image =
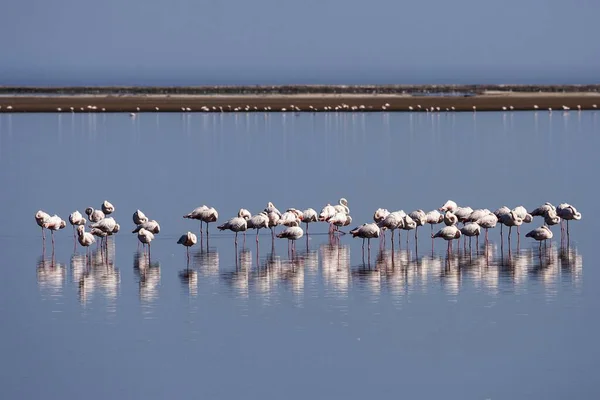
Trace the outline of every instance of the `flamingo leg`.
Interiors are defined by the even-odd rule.
[[[236,231],[235,236],[235,242],[234,240],[236,247],[238,243],[238,234]]]
[[[259,241],[259,231],[257,228],[256,233],[256,243],[260,242]]]
[[[53,252],[54,250],[54,244],[55,246],[54,237],[54,230],[51,230],[51,236],[52,242]]]

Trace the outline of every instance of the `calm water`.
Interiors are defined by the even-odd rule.
[[[127,114],[0,114],[1,248],[0,313],[3,323],[0,332],[0,398],[179,398],[195,396],[210,398],[361,398],[383,397],[475,399],[598,398],[600,391],[595,381],[600,368],[597,340],[600,274],[592,214],[596,207],[600,113],[521,113],[407,114],[142,114],[131,120]],[[498,229],[490,233],[490,245],[446,255],[445,243],[436,243],[432,254],[429,226],[421,230],[417,249],[411,234],[410,242],[382,249],[376,240],[363,260],[360,241],[346,236],[331,242],[325,224],[313,224],[310,239],[299,242],[296,256],[290,257],[286,244],[262,233],[258,249],[251,233],[235,250],[232,234],[218,233],[213,223],[209,245],[193,248],[189,271],[184,249],[174,242],[189,229],[197,233],[198,224],[180,217],[202,203],[217,207],[222,222],[243,207],[257,213],[271,200],[280,208],[317,208],[346,196],[356,225],[369,221],[377,207],[411,210],[439,208],[449,197],[464,205],[494,209],[502,205],[535,207],[545,201],[574,203],[583,214],[583,220],[572,224],[569,246],[561,246],[559,227],[554,227],[555,241],[540,253],[530,238],[501,245]],[[67,217],[72,210],[98,205],[106,198],[113,203],[122,229],[109,248],[108,263],[97,252],[87,269],[80,248],[74,253],[71,227],[57,233],[54,256],[48,242],[45,252],[33,215],[38,208]],[[138,251],[131,215],[138,207],[163,228],[152,244],[152,261]],[[540,224],[537,218],[524,232]]]

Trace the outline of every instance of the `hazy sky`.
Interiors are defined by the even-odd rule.
[[[596,0],[505,0],[501,1],[469,0],[400,1],[396,0],[306,0],[298,1],[276,0],[171,0],[167,1],[151,0],[22,0],[4,3],[0,15],[0,84],[31,83],[114,84],[311,83],[512,82],[598,82],[600,77],[600,25],[597,21],[600,11],[600,2]]]

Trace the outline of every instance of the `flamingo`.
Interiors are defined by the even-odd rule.
[[[426,214],[423,210],[419,209],[410,213],[409,216],[416,224],[415,229],[415,241],[417,241],[418,237],[418,227],[420,226],[424,226],[427,222]]]
[[[256,229],[256,242],[259,243],[259,230],[263,228],[268,229],[269,227],[269,218],[267,212],[263,211],[253,216],[247,220],[247,229]]]
[[[95,240],[94,236],[90,233],[85,231],[85,226],[83,225],[77,225],[77,229],[78,239],[80,245],[86,248],[86,258],[89,251],[89,246],[97,241]]]
[[[75,211],[69,215],[69,221],[73,228],[73,232],[74,240],[75,241],[77,240],[76,236],[78,232],[79,231],[75,228],[79,226],[85,225],[87,221],[86,220],[78,210],[77,210]],[[76,248],[76,242],[75,243],[74,247]]]
[[[451,252],[452,246],[452,240],[461,238],[461,231],[454,225],[450,225],[452,226],[447,226],[441,229],[431,237],[434,238],[441,238],[448,241],[448,252]]]
[[[526,234],[526,237],[532,238],[537,241],[539,241],[539,249],[541,252],[541,247],[542,243],[540,242],[547,240],[552,239],[553,235],[552,231],[550,230],[548,226],[544,225],[542,225],[542,226],[533,230]]]
[[[471,247],[471,238],[476,235],[477,240],[476,245],[478,249],[478,243],[478,238],[480,234],[481,230],[481,229],[480,225],[475,222],[467,222],[460,230],[462,235],[469,237],[469,250]]]
[[[503,206],[501,207],[493,212],[493,213],[496,217],[497,221],[501,219],[503,215],[508,214],[510,213],[511,209],[506,206]],[[501,238],[503,235],[503,226],[502,222],[500,226],[501,230]],[[486,235],[486,239],[487,241],[487,237]]]
[[[339,230],[339,227],[348,226],[352,221],[352,220],[351,216],[344,213],[338,213],[333,216],[333,217],[329,219],[330,224],[331,224],[336,227],[337,230]]]
[[[148,257],[150,260],[150,244],[151,242],[154,238],[154,234],[151,232],[143,228],[141,228],[137,233],[138,240],[144,245],[148,245]]]
[[[154,234],[158,234],[160,231],[160,227],[159,223],[155,220],[150,220],[146,222],[138,225],[132,232],[133,233],[139,233],[140,230],[143,229],[150,232]]]
[[[299,239],[303,236],[303,232],[302,228],[297,224],[299,223],[295,221],[283,231],[276,236],[279,238],[283,238],[288,239],[291,243],[292,253],[295,251],[295,241]]]
[[[533,216],[527,212],[526,208],[523,206],[517,206],[512,210],[516,215],[517,216],[522,219],[523,223],[531,223],[533,220]],[[517,226],[517,232],[519,238],[520,236],[520,226]]]
[[[557,214],[561,219],[566,220],[567,228],[567,236],[569,236],[569,220],[581,220],[582,214],[577,211],[575,207],[567,203],[561,203],[556,209]],[[562,230],[562,222],[561,224],[561,232]]]
[[[317,222],[319,219],[317,212],[313,209],[309,208],[303,211],[302,220],[306,225],[306,233],[308,236],[308,224],[311,223]]]
[[[54,251],[54,232],[58,230],[62,229],[66,227],[66,222],[60,218],[60,217],[55,214],[48,219],[43,223],[43,228],[51,230],[52,245]]]
[[[115,210],[114,206],[109,202],[106,199],[101,206],[102,211],[105,215],[109,215],[113,213]]]
[[[394,231],[397,229],[401,229],[404,225],[404,216],[398,211],[394,211],[396,212],[389,213],[383,220],[378,223],[378,226],[383,229],[388,229],[392,231],[391,237],[392,247],[394,240]]]
[[[409,215],[405,214],[403,218],[404,220],[403,226],[400,229],[408,231],[411,230],[416,229],[417,225],[417,224]],[[409,240],[409,237],[407,233],[406,243],[408,244]]]
[[[302,217],[303,213],[297,209],[291,208],[285,211],[281,216],[279,223],[280,225],[289,226],[287,227],[292,226],[293,223],[299,224],[302,220]]]
[[[510,212],[506,214],[502,214],[500,218],[499,217],[499,222],[509,227],[509,230],[508,239],[510,243],[511,234],[511,231],[513,226],[520,226],[523,222],[523,220],[517,216],[515,212],[511,210]]]
[[[45,243],[45,237],[44,224],[50,219],[50,215],[45,212],[42,210],[38,210],[35,215],[35,219],[37,224],[39,225],[42,230],[43,243]]]
[[[453,212],[458,208],[457,203],[451,200],[448,200],[440,209],[439,207],[439,211],[444,212],[448,211]]]
[[[272,202],[268,202],[268,203],[264,211],[268,213],[276,213],[280,218],[282,214],[279,210],[278,210]]]
[[[336,210],[335,207],[328,203],[322,210],[320,214],[319,215],[319,220],[321,221],[328,222],[330,218],[331,218],[336,214]],[[330,224],[329,231],[330,235],[333,231],[333,226],[334,225]]]
[[[234,217],[227,221],[223,224],[217,227],[221,231],[225,230],[229,230],[235,233],[235,245],[237,246],[238,233],[247,231],[247,222],[245,218],[239,217]]]
[[[101,220],[105,218],[105,214],[100,210],[95,210],[91,207],[87,207],[85,211],[86,215],[87,215],[90,222],[93,223],[99,222]]]
[[[363,251],[363,257],[364,255],[364,244],[366,238],[368,242],[368,247],[369,253],[371,248],[370,243],[371,238],[378,238],[380,235],[380,230],[379,226],[375,223],[366,223],[362,225],[351,230],[350,232],[353,238],[358,237],[363,239],[363,243],[362,247]]]
[[[433,234],[433,226],[442,222],[444,218],[444,216],[437,210],[432,210],[426,214],[426,220],[429,225],[430,223],[431,229],[431,234]]]
[[[135,225],[139,225],[144,223],[148,221],[148,219],[146,215],[140,210],[138,209],[133,215],[133,221]]]
[[[202,222],[206,223],[206,232],[208,238],[209,228],[209,223],[216,222],[218,219],[218,214],[217,210],[213,207],[209,207],[203,204],[202,206],[195,208],[192,212],[182,217],[188,219],[195,219],[200,221],[200,228],[201,238],[203,234]]]
[[[457,218],[458,222],[460,222],[464,224],[469,218],[473,212],[473,209],[470,207],[457,207],[455,211],[453,213]]]
[[[336,211],[336,213],[343,213],[347,215],[350,213],[349,207],[348,206],[348,202],[345,198],[341,198],[339,201],[339,204],[334,206],[334,208]]]
[[[551,203],[547,202],[533,210],[530,214],[535,217],[536,216],[542,216],[542,217],[550,211],[552,211],[556,212],[556,207],[551,204]]]
[[[178,239],[177,244],[180,244],[186,247],[187,263],[188,267],[189,265],[190,258],[189,255],[189,248],[197,243],[197,239],[196,235],[188,231],[185,235],[183,235]]]
[[[485,229],[486,233],[485,238],[487,244],[488,241],[488,229],[493,228],[497,225],[498,219],[494,213],[489,213],[488,215],[484,216],[475,222],[479,225],[479,226]]]
[[[452,226],[457,224],[458,222],[458,218],[450,211],[446,211],[444,214],[443,221],[446,226]]]

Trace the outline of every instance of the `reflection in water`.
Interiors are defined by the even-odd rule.
[[[67,276],[67,272],[64,264],[57,263],[54,259],[45,259],[41,256],[37,263],[36,274],[38,286],[41,292],[51,297],[62,297],[63,293],[63,287]]]
[[[134,254],[134,262],[133,269],[138,280],[140,301],[148,305],[158,298],[158,287],[160,284],[161,275],[160,270],[160,263],[156,261],[150,262],[147,252],[139,252],[139,251]]]
[[[120,271],[114,267],[114,242],[108,241],[108,253],[98,249],[92,251],[88,259],[85,254],[73,254],[71,257],[71,263],[72,281],[78,285],[79,300],[82,305],[86,305],[91,298],[97,286],[108,301],[107,309],[110,311],[116,311],[116,301],[118,294],[118,289],[120,282]]]
[[[576,247],[549,245],[540,249],[536,246],[519,250],[505,248],[492,242],[471,249],[461,246],[451,253],[416,256],[412,250],[379,248],[374,259],[350,266],[350,247],[336,239],[320,244],[318,250],[302,250],[291,256],[277,255],[274,246],[262,258],[254,247],[238,249],[232,266],[220,269],[218,252],[214,247],[196,252],[190,267],[179,271],[178,275],[184,292],[195,298],[200,290],[216,293],[209,287],[223,283],[240,298],[248,298],[256,294],[267,302],[282,291],[289,291],[301,305],[307,290],[310,297],[318,296],[319,288],[323,287],[327,296],[346,298],[352,288],[367,291],[374,301],[387,292],[393,297],[404,297],[416,291],[423,293],[438,285],[451,297],[456,297],[467,286],[494,296],[504,293],[522,294],[532,289],[542,288],[548,299],[554,299],[561,289],[567,287],[581,291],[583,275],[583,258]],[[120,274],[114,265],[114,243],[109,242],[108,253],[96,250],[87,257],[83,254],[72,254],[70,262],[71,281],[77,285],[80,303],[85,306],[97,290],[107,299],[107,308],[114,312],[119,291]],[[158,299],[161,271],[159,262],[150,263],[146,252],[135,252],[133,268],[139,287],[140,300],[148,307]],[[53,296],[62,296],[68,272],[64,265],[41,256],[37,263],[37,280],[40,291]]]

